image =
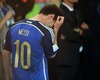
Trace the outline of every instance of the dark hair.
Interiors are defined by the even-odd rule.
[[[52,4],[48,4],[46,5],[40,10],[39,14],[47,15],[52,14],[54,14],[55,15],[54,20],[56,20],[58,16],[63,16],[63,13],[62,12],[56,5]]]

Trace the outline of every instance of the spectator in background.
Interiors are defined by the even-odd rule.
[[[11,7],[8,5],[7,5],[5,0],[0,0],[0,80],[5,80],[3,67],[2,62],[1,56],[2,56],[1,52],[2,52],[5,38],[7,32],[9,28],[9,24],[10,25],[14,23],[14,18],[13,17],[15,14]]]
[[[7,3],[12,6],[15,11],[16,15],[14,17],[15,21],[19,21],[20,20],[25,19],[26,14],[30,11],[31,11],[34,5],[35,1],[36,0],[7,0]]]
[[[81,12],[83,16],[84,19],[89,26],[89,29],[88,34],[90,34],[86,37],[84,39],[85,43],[84,41],[84,53],[85,53],[83,57],[83,61],[84,59],[83,64],[84,62],[83,67],[84,76],[83,74],[83,80],[100,80],[100,0],[84,0],[84,2],[82,2],[80,1],[81,4],[77,5],[77,7]],[[80,7],[81,5],[81,9]]]
[[[57,72],[57,80],[76,80],[76,79],[78,68],[79,63],[80,59],[80,54],[82,50],[82,38],[85,34],[86,30],[88,29],[88,25],[84,22],[81,15],[79,11],[74,8],[74,4],[78,2],[78,0],[58,0],[61,2],[58,2],[61,10],[62,10],[65,18],[64,22],[60,28],[58,34],[58,42],[59,50],[57,56],[56,64]]]

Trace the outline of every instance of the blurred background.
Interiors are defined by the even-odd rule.
[[[6,0],[6,1],[14,10],[16,14],[15,17],[15,21],[22,20],[20,19],[30,18],[36,15],[45,4],[51,3],[51,0]]]

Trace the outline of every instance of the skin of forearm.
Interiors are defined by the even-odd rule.
[[[57,37],[59,29],[61,26],[64,20],[64,17],[62,16],[58,16],[56,21],[54,25],[54,31],[55,37],[54,42],[57,46],[58,45],[57,42]]]
[[[1,18],[0,25],[0,30],[1,32],[3,28],[7,20],[8,20],[6,16],[2,19]]]
[[[54,43],[57,45],[58,45],[57,42],[57,40],[58,30],[53,32],[55,33]]]
[[[10,67],[11,69],[10,56],[10,52],[5,50],[3,50],[2,57],[3,64],[5,72],[6,80],[11,80],[11,70]]]

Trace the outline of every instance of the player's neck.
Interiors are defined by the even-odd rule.
[[[46,17],[44,15],[40,14],[39,14],[34,17],[30,19],[33,20],[39,21],[43,24],[45,25]]]

